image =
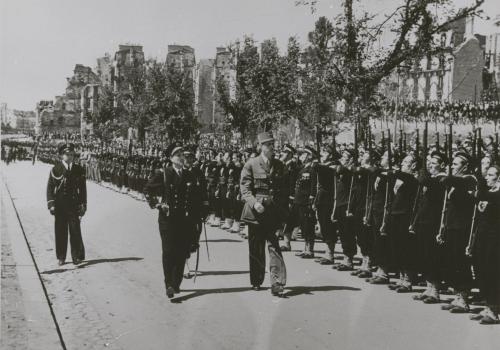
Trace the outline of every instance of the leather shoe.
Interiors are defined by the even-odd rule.
[[[435,304],[440,303],[440,299],[434,296],[428,296],[422,300],[426,304]]]
[[[409,293],[413,290],[411,289],[413,288],[405,286],[401,286],[395,290],[397,291],[395,292],[400,293]]]
[[[65,261],[61,259],[58,260],[58,265],[61,266],[65,264]]]
[[[342,264],[336,269],[339,271],[351,271],[353,270],[353,266],[351,265]]]
[[[314,253],[307,252],[305,253],[301,256],[301,258],[306,259],[313,259],[314,257]]]
[[[456,314],[461,313],[467,313],[471,310],[467,307],[457,306],[455,306],[449,310],[451,314],[452,313]]]
[[[252,288],[254,291],[260,291],[261,289],[260,285],[253,285]]]
[[[359,273],[360,275],[363,271],[359,269],[356,270],[350,273],[350,275],[355,276],[359,276]]]
[[[166,294],[169,299],[173,298],[175,293],[175,290],[171,287],[167,287]]]
[[[389,284],[389,279],[387,278],[385,278],[377,276],[375,277],[374,277],[368,282],[371,284],[381,285],[385,284]]]
[[[415,295],[412,297],[414,300],[420,301],[423,301],[424,299],[428,297],[428,296],[422,293]]]
[[[278,283],[276,283],[271,286],[271,294],[274,296],[282,297],[283,295],[283,291],[284,289],[282,285]]]
[[[180,293],[180,289],[181,288],[177,287],[175,289],[174,287],[174,291],[176,294]]]
[[[400,287],[402,286],[398,284],[396,284],[392,283],[394,284],[389,284],[388,287],[390,290],[396,290]]]
[[[283,252],[291,251],[291,247],[290,246],[286,246],[284,245],[280,247],[280,250]]]
[[[360,278],[368,278],[372,277],[372,273],[368,271],[363,271],[357,276]]]
[[[483,316],[480,320],[479,324],[485,324],[489,325],[494,324],[498,324],[499,322],[499,320],[491,317],[489,316]]]
[[[441,306],[441,310],[448,311],[449,311],[455,307],[455,305],[454,305],[450,303],[451,304],[446,304]]]
[[[82,263],[82,260],[80,259],[75,259],[74,261],[73,259],[73,264],[76,265],[78,265]]]

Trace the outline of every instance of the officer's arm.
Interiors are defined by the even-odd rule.
[[[86,209],[87,205],[87,195],[86,180],[85,171],[82,167],[81,171],[80,184],[79,183],[80,189],[79,188],[80,194],[80,198],[81,204],[85,206]]]
[[[159,171],[155,171],[154,175],[149,179],[144,188],[145,196],[147,201],[151,208],[155,208],[158,203],[156,196],[159,192],[160,194],[163,187],[163,172]]]
[[[52,170],[49,176],[49,177],[47,185],[46,195],[47,201],[47,205],[49,210],[55,206],[55,196],[54,192],[56,185],[52,175]]]
[[[251,161],[248,161],[244,166],[241,173],[240,184],[240,192],[242,198],[252,209],[257,201],[255,197],[252,193],[252,189],[254,184],[253,181],[253,174],[252,170]]]

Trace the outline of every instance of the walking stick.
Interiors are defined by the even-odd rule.
[[[193,283],[195,283],[196,282],[197,274],[198,276],[199,260],[199,246],[197,249],[196,261],[195,270],[194,280]]]
[[[205,222],[203,222],[203,224],[205,240],[206,247],[208,260],[210,263],[210,257],[208,244],[208,240],[207,235]]]

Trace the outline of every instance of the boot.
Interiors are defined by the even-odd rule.
[[[432,304],[439,303],[440,301],[440,296],[438,287],[438,283],[432,282],[431,283],[429,291],[429,295],[422,301],[426,304]]]
[[[422,293],[413,296],[413,299],[418,301],[422,301],[429,296],[430,296],[431,288],[431,283],[428,281],[426,281],[426,288]]]
[[[352,266],[354,266],[352,257],[344,256],[344,260],[341,264],[337,269],[339,271],[352,271],[354,267]]]
[[[234,220],[231,229],[230,227],[230,232],[233,233],[239,233],[240,231],[240,223],[236,220]]]
[[[295,254],[295,256],[302,257],[309,251],[309,242],[306,241],[305,244],[304,250],[301,252]]]
[[[467,300],[467,293],[465,292],[459,292],[453,302],[453,306],[454,307],[449,310],[451,313],[468,313],[470,310],[470,308],[466,300]]]
[[[306,248],[305,252],[301,257],[304,259],[310,259],[314,258],[314,240],[309,242],[306,244]]]
[[[229,230],[232,226],[233,222],[233,220],[229,218],[226,218],[223,225],[222,225],[221,229],[225,230]]]
[[[207,220],[208,225],[213,226],[213,223],[215,219],[215,214],[210,214]]]
[[[490,306],[486,306],[484,310],[483,311],[483,316],[480,320],[480,324],[496,324],[500,322],[496,311],[492,308]]]
[[[213,227],[220,227],[221,219],[219,217],[215,217],[211,225]]]
[[[281,247],[281,251],[291,251],[291,245],[290,240],[291,242],[290,235],[291,237],[290,233],[283,233],[283,243]]]

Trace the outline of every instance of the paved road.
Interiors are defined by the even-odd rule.
[[[87,261],[80,269],[68,264],[61,268],[56,263],[53,234],[53,219],[46,210],[45,187],[50,167],[46,165],[23,162],[2,167],[3,177],[8,186],[43,278],[67,349],[345,349],[494,349],[500,344],[500,328],[496,326],[481,326],[468,320],[468,315],[453,315],[440,310],[438,305],[425,305],[412,300],[410,295],[395,294],[383,286],[372,286],[346,273],[338,272],[310,261],[304,261],[289,253],[285,254],[289,278],[285,299],[273,298],[268,290],[257,292],[249,290],[247,242],[238,236],[208,227],[211,261],[208,262],[205,250],[201,250],[201,273],[196,282],[185,280],[182,286],[183,292],[171,302],[166,298],[163,283],[160,242],[156,214],[145,203],[88,182],[88,211],[82,222]],[[300,250],[302,243],[294,241],[293,248]],[[316,249],[323,250],[321,243]]]

